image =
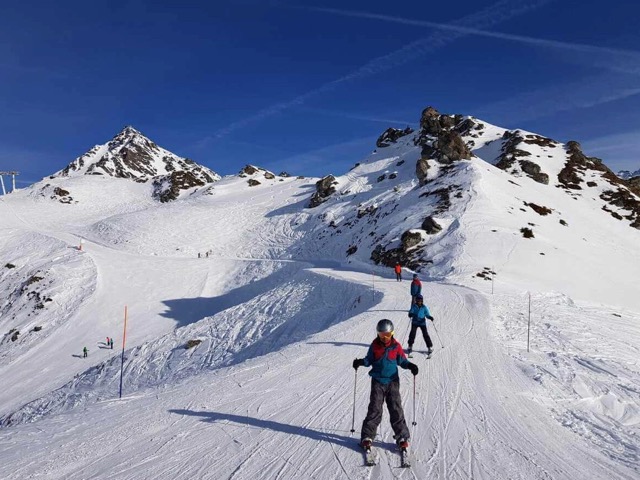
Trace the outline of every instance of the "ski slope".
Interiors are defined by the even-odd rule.
[[[478,150],[489,158],[464,160],[447,169],[433,165],[427,185],[419,186],[415,176],[416,145],[405,137],[337,179],[337,192],[316,209],[305,209],[318,179],[266,176],[264,171],[225,178],[204,188],[187,191],[175,202],[160,204],[152,199],[149,185],[98,176],[45,179],[47,183],[0,198],[0,385],[0,478],[241,479],[445,478],[450,479],[636,479],[640,473],[640,306],[636,280],[640,274],[637,230],[601,211],[598,177],[593,192],[570,193],[495,169],[490,162],[498,150],[487,143]],[[419,228],[426,215],[434,216],[443,229],[422,239],[424,293],[440,334],[430,331],[437,351],[430,360],[418,352],[415,405],[412,375],[401,370],[401,388],[407,422],[417,421],[412,431],[413,467],[400,470],[386,413],[376,441],[380,464],[366,469],[357,444],[368,401],[369,380],[363,367],[354,375],[352,359],[364,356],[381,317],[396,323],[396,337],[405,347],[408,335],[409,281],[395,282],[391,269],[372,265],[370,256],[377,243],[396,248],[404,232]],[[128,313],[122,400],[118,398],[124,305]],[[46,196],[57,187],[68,189],[75,203],[62,204]],[[527,206],[534,201],[549,207],[552,213],[543,217]],[[535,229],[535,239],[523,239],[520,229],[527,224]],[[567,156],[555,146],[559,153],[548,161],[550,169]],[[351,432],[355,380],[356,432]],[[106,336],[115,338],[115,350],[105,349]],[[487,140],[502,134],[490,126]],[[85,344],[90,350],[88,359],[79,358]],[[420,336],[414,347],[425,351]]]
[[[274,478],[290,479],[441,478],[537,479],[542,478],[638,478],[633,464],[618,464],[553,418],[552,405],[539,402],[535,381],[513,361],[512,357],[496,339],[496,322],[488,296],[463,287],[439,284],[425,284],[425,292],[444,346],[434,334],[435,353],[429,361],[420,353],[413,356],[421,371],[416,378],[416,426],[412,428],[413,466],[408,471],[400,468],[386,414],[374,446],[379,450],[379,466],[365,468],[357,445],[359,427],[366,411],[369,383],[364,367],[357,372],[356,433],[350,434],[354,378],[351,360],[364,355],[378,319],[386,316],[395,322],[397,339],[406,342],[409,321],[406,315],[409,283],[377,277],[374,304],[360,313],[334,323],[330,328],[281,349],[159,389],[144,390],[120,399],[103,400],[87,408],[3,431],[1,478],[117,478],[121,479],[226,478],[241,479]],[[372,283],[372,275],[328,269],[311,269],[320,277],[335,277],[362,284]],[[407,421],[413,421],[412,376],[402,370],[401,387]],[[517,355],[528,358],[522,344]],[[423,346],[421,338],[415,344],[419,351]]]

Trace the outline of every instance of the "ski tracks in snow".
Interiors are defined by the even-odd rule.
[[[485,296],[463,287],[426,283],[423,288],[445,348],[431,328],[436,353],[427,361],[422,337],[416,338],[414,361],[421,368],[417,380],[416,426],[412,430],[412,468],[402,470],[386,412],[374,443],[380,462],[374,467],[365,467],[358,443],[361,424],[367,409],[370,382],[363,368],[355,375],[350,362],[365,355],[380,317],[393,320],[399,340],[406,347],[408,293],[409,283],[377,278],[377,303],[368,309],[354,301],[352,310],[328,321],[325,327],[294,332],[297,341],[287,344],[276,338],[277,350],[260,349],[240,363],[186,379],[169,390],[154,389],[155,395],[92,405],[86,409],[44,419],[36,425],[23,425],[10,430],[0,469],[2,478],[104,478],[165,480],[183,478],[251,480],[258,479],[426,479],[562,479],[633,478],[632,474],[592,448],[551,416],[545,406],[531,399],[531,380],[495,338],[496,322]],[[413,419],[413,376],[401,370],[401,392],[408,425]],[[362,286],[371,281],[370,274],[316,268],[317,273]],[[354,379],[357,383],[355,433],[350,433]],[[313,308],[327,305],[333,298],[323,290]],[[347,294],[336,288],[334,302]],[[68,432],[61,425],[68,420],[74,431]],[[29,447],[30,459],[20,453]],[[44,437],[41,430],[55,432]],[[306,319],[314,323],[315,314]]]

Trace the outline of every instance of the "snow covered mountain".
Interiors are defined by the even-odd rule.
[[[391,281],[391,266],[400,260],[407,276],[419,271],[438,332],[430,332],[439,352],[428,362],[416,355],[421,372],[417,379],[418,403],[411,415],[410,376],[402,376],[405,414],[415,416],[413,475],[418,478],[637,478],[640,428],[638,345],[640,341],[640,248],[640,193],[636,184],[617,177],[598,159],[586,155],[577,142],[562,143],[523,130],[507,130],[468,116],[442,114],[429,106],[414,128],[386,130],[378,139],[375,150],[344,174],[309,179],[247,165],[236,175],[219,179],[212,171],[169,203],[154,195],[152,183],[176,171],[191,171],[189,163],[164,162],[169,154],[129,129],[33,187],[0,197],[0,253],[0,383],[11,386],[0,391],[0,423],[8,445],[0,454],[0,477],[97,478],[365,478],[397,477],[390,430],[384,419],[380,432],[381,461],[373,473],[363,470],[349,430],[354,399],[352,359],[364,355],[377,320],[385,316],[396,323],[396,336],[406,347],[408,283]],[[123,384],[126,398],[118,402],[124,305],[128,313]],[[358,428],[368,398],[361,385],[356,400]],[[70,191],[68,202],[50,201],[56,188]],[[530,352],[526,345],[528,312],[532,311]],[[116,352],[106,347],[105,336],[116,338]],[[82,346],[89,346],[89,358],[80,358]]]
[[[163,202],[174,200],[184,191],[212,183],[220,179],[219,175],[207,168],[198,164],[187,158],[180,157],[162,148],[130,126],[126,126],[122,131],[106,144],[95,146],[84,154],[77,158],[66,167],[53,175],[49,179],[59,179],[65,177],[76,177],[80,175],[103,175],[116,178],[128,179],[141,183],[151,182],[153,186],[153,197]],[[44,190],[53,190],[53,196],[58,198],[63,203],[69,203],[74,200],[70,192],[59,186],[52,187],[49,183]]]
[[[633,172],[627,170],[623,170],[619,171],[617,175],[622,179],[628,180],[634,178],[636,178],[640,177],[640,169],[637,170]]]

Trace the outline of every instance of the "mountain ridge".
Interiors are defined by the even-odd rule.
[[[177,199],[185,191],[216,182],[221,178],[218,174],[188,158],[180,157],[161,147],[131,126],[126,126],[107,143],[95,146],[74,160],[63,169],[48,177],[50,180],[81,175],[102,175],[120,179],[127,179],[140,183],[153,182],[153,197],[163,203]],[[72,196],[68,192],[67,195],[56,195],[67,199],[62,203],[69,203],[68,197]]]

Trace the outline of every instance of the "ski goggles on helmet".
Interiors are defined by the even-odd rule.
[[[392,331],[388,332],[377,332],[380,338],[389,339],[393,336],[394,332]]]

